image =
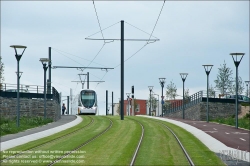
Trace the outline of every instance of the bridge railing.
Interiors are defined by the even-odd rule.
[[[44,88],[43,86],[35,85],[28,85],[20,84],[19,92],[20,94],[20,98],[29,98],[31,99],[44,98]],[[18,97],[17,96],[17,84],[2,83],[1,85],[0,94],[1,97],[14,98]],[[60,103],[60,97],[58,92],[53,86],[50,93],[47,89],[46,99],[53,99]]]
[[[202,100],[203,95],[203,91],[200,91],[192,95],[185,99],[184,98],[184,103],[183,102],[183,100],[178,100],[174,102],[170,103],[166,106],[166,114],[172,113],[178,111],[179,111],[183,109],[183,104],[184,104],[184,110],[185,109],[189,108],[201,102]]]

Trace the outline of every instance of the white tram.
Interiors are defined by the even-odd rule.
[[[97,108],[98,110],[97,103],[97,95],[95,91],[90,89],[82,89],[79,95],[78,106],[78,115],[83,114],[89,114],[96,115],[97,113]]]

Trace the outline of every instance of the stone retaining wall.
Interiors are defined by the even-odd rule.
[[[34,99],[20,98],[20,117],[23,116],[39,116],[44,117],[44,100],[42,99]],[[16,117],[17,105],[17,99],[15,98],[6,98],[0,97],[0,117],[8,118],[12,118]],[[47,100],[46,104],[46,108],[47,118],[49,118],[53,120],[54,121],[56,121],[61,118],[61,115],[60,104],[54,100]]]
[[[227,103],[213,102],[209,102],[209,119],[219,118],[220,117],[225,117],[223,118],[229,117],[233,115],[235,115],[235,103]],[[205,121],[207,116],[207,103],[205,102],[201,102],[185,110],[185,119],[195,120],[202,121],[200,120]],[[178,118],[182,118],[182,110],[181,110],[165,115],[168,117]],[[238,114],[242,113],[241,112],[241,107],[239,103],[239,105]]]

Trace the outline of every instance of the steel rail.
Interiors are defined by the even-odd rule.
[[[188,154],[184,147],[178,138],[172,130],[166,125],[160,122],[160,123],[168,129],[174,136],[182,149],[188,161],[191,166],[195,166],[192,160]]]
[[[142,132],[139,142],[135,151],[133,157],[131,161],[130,166],[133,166],[137,156],[140,146],[144,136],[144,127],[139,121],[132,119],[141,125],[142,131]]]
[[[49,141],[34,147],[21,152],[8,157],[0,161],[1,164],[3,162],[9,160],[13,158],[15,158],[20,155],[25,153],[26,152],[30,151],[43,146],[56,141],[66,137],[82,130],[91,125],[94,121],[94,119],[92,117],[88,116],[91,120],[91,122],[81,128],[67,134],[61,136],[57,138],[53,139]]]
[[[66,157],[75,151],[76,151],[86,145],[93,141],[102,135],[106,132],[112,127],[113,123],[113,122],[112,120],[108,118],[110,122],[110,125],[104,130],[100,133],[88,140],[83,143],[77,147],[75,149],[71,150],[65,154],[48,164],[48,166],[51,166],[62,160],[62,159]]]

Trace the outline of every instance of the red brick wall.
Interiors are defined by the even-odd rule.
[[[146,109],[147,111],[146,104],[146,100],[135,99],[137,104],[141,106],[138,107],[140,107],[139,112],[136,112],[135,110],[135,115],[146,115]],[[124,100],[124,114],[126,117],[127,113],[127,100]],[[130,115],[132,115],[132,109],[130,105]]]

